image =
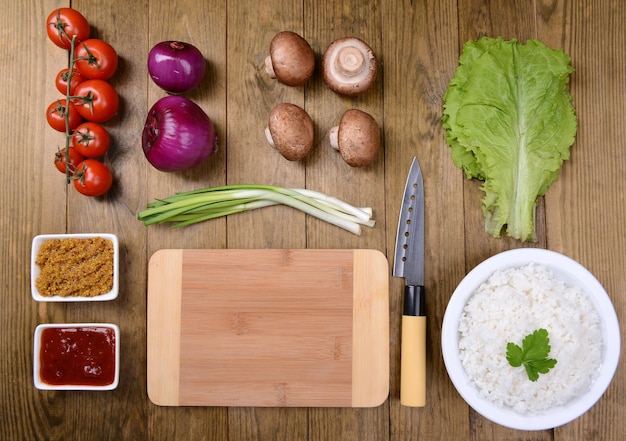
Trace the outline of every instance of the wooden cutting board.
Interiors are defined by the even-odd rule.
[[[150,259],[148,276],[147,365],[148,395],[153,403],[168,406],[374,407],[385,401],[389,391],[389,271],[386,257],[377,250],[316,250],[312,249],[216,250],[173,250],[158,250]]]

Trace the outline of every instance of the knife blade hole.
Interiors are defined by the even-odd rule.
[[[407,258],[406,257],[402,257],[401,261],[402,260],[404,262],[406,262]]]
[[[411,212],[413,212],[413,207],[408,207],[408,211]]]
[[[405,232],[404,234],[406,238],[407,237],[410,235],[409,232]]]
[[[411,200],[415,200],[415,196],[413,195],[411,195],[410,198]]]
[[[404,250],[408,249],[408,245],[406,244],[404,244],[403,247],[403,249],[406,249]]]
[[[406,222],[407,226],[409,224],[411,224],[411,220],[409,219],[408,218]]]

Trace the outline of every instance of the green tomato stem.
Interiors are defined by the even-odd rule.
[[[70,42],[69,65],[66,90],[66,109],[64,117],[65,119],[65,166],[66,184],[70,184],[72,178],[69,149],[72,134],[71,134],[69,118],[69,108],[71,101],[70,102],[71,97],[70,90],[74,64],[74,56],[76,36],[73,36]]]

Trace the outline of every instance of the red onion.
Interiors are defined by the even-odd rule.
[[[148,54],[148,71],[151,77],[156,84],[167,92],[174,94],[181,94],[189,91],[197,86],[202,80],[204,76],[206,68],[206,63],[200,51],[192,45],[187,43],[175,41],[165,41],[155,45]]]
[[[170,172],[187,170],[200,164],[211,155],[217,151],[217,137],[215,129],[211,121],[204,111],[196,104],[187,98],[180,96],[167,96],[158,100],[149,111],[143,131],[142,138],[142,147],[147,160],[156,168],[162,171]]]

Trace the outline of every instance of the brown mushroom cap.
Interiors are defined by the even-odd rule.
[[[288,103],[281,103],[274,107],[270,114],[267,127],[265,132],[269,143],[273,147],[285,158],[290,161],[297,161],[304,158],[313,147],[314,135],[314,127],[313,122],[308,113],[303,109],[296,105]]]
[[[296,33],[289,31],[282,31],[274,36],[270,44],[270,54],[265,60],[265,69],[269,76],[277,79],[284,84],[290,86],[300,86],[307,82],[311,77],[314,71],[315,61],[315,55],[309,43],[302,37]]]
[[[372,85],[376,78],[377,72],[377,60],[371,48],[363,41],[357,38],[341,38],[331,43],[326,50],[323,59],[323,76],[324,80],[330,89],[337,93],[345,95],[355,95],[363,92],[368,89]]]
[[[330,130],[330,142],[332,147],[338,149],[344,161],[349,165],[353,167],[362,167],[371,163],[375,158],[381,146],[381,135],[379,127],[374,118],[367,113],[357,109],[350,109],[344,113],[338,126]]]

